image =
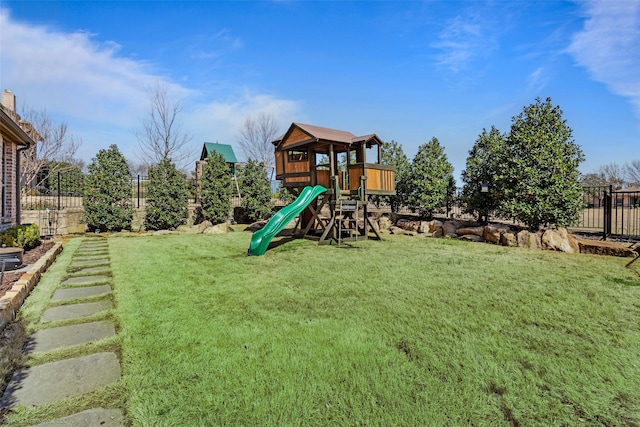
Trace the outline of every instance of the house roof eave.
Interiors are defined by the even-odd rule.
[[[25,131],[21,126],[17,123],[2,109],[0,109],[0,130],[3,136],[15,143],[27,147],[37,144]]]

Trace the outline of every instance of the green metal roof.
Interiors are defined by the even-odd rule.
[[[206,160],[208,156],[212,151],[217,152],[223,155],[226,162],[229,163],[237,163],[237,159],[231,145],[217,143],[205,142],[204,145],[201,156],[201,160]]]

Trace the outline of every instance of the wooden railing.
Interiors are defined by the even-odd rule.
[[[360,186],[360,176],[366,176],[366,190],[368,194],[392,195],[395,194],[395,168],[390,166],[367,163],[357,163],[348,166],[349,185],[349,190],[353,191],[357,191]]]

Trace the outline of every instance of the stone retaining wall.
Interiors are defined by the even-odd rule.
[[[21,224],[35,224],[39,226],[42,235],[58,235],[83,234],[87,231],[87,227],[83,220],[84,208],[79,207],[54,211],[48,215],[55,215],[56,217],[51,224],[51,230],[49,230],[48,218],[46,212],[42,210],[25,210],[21,211]],[[131,229],[133,231],[139,231],[144,230],[144,222],[145,208],[138,208],[134,210]],[[187,219],[187,226],[193,226],[194,207],[190,206]]]

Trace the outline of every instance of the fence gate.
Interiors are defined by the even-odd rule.
[[[46,238],[50,238],[57,234],[58,227],[58,223],[59,211],[55,209],[46,208],[46,209],[39,211],[38,220],[38,224],[40,231],[41,236]]]
[[[611,237],[627,240],[640,240],[640,192],[635,188],[624,190],[615,190],[610,186],[600,186],[598,187],[583,187],[583,194],[584,209],[579,223],[575,228],[579,231],[601,233],[604,240]]]

